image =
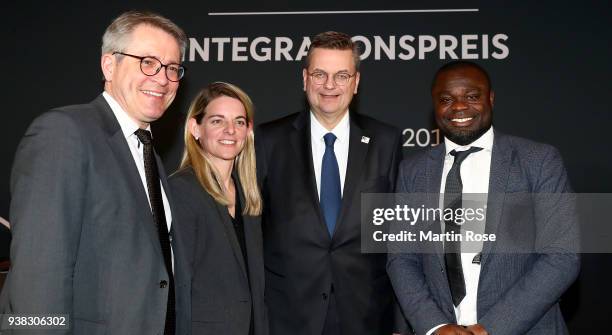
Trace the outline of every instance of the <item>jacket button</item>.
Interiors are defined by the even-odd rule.
[[[161,282],[160,280],[159,286],[160,284],[160,288],[167,288],[165,287],[169,284],[168,283],[166,280],[162,280]]]
[[[328,296],[328,294],[326,293],[322,293],[322,296],[323,300],[327,300]]]

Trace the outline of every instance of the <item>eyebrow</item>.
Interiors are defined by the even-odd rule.
[[[161,64],[168,65],[173,64],[178,65],[182,65],[180,61],[174,61],[174,60],[166,62],[162,61],[163,60],[159,57],[151,54],[144,53],[146,54],[140,57],[147,57],[154,58],[161,62],[163,63]]]
[[[225,116],[224,115],[216,114],[210,114],[209,113],[208,118],[218,117],[221,118],[225,118]],[[235,118],[236,119],[242,118],[246,119],[248,117],[244,116],[241,115]]]
[[[343,70],[340,70],[334,73],[334,74],[346,72],[344,73],[350,73],[349,70],[345,69],[341,69]],[[329,74],[328,72],[318,68],[316,68],[312,71],[315,72],[323,72]]]

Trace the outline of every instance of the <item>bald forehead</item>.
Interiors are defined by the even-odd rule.
[[[437,71],[431,86],[432,93],[439,83],[440,85],[439,81],[445,81],[451,78],[458,78],[462,77],[466,78],[475,79],[484,83],[486,89],[491,90],[491,84],[490,79],[488,73],[478,66],[474,64],[467,63],[465,64],[456,64],[452,66],[447,67],[443,67]]]

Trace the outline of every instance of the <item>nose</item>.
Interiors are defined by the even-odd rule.
[[[329,75],[328,74],[327,79],[324,84],[324,88],[329,89],[334,89],[336,85],[334,80],[334,76],[333,75]]]
[[[225,132],[228,134],[234,134],[235,132],[235,126],[233,122],[227,122],[225,128]]]
[[[154,78],[155,81],[161,85],[164,86],[168,85],[169,81],[166,75],[166,67],[162,66],[158,72],[151,78]]]
[[[453,111],[454,110],[459,111],[468,109],[468,106],[466,102],[462,99],[459,99],[455,100],[451,107]]]

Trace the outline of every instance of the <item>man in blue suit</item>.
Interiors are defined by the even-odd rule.
[[[579,271],[579,258],[576,250],[578,231],[573,206],[567,200],[571,189],[562,160],[557,150],[551,146],[503,134],[492,127],[492,112],[494,96],[487,72],[477,64],[464,61],[455,61],[440,68],[435,76],[431,90],[436,122],[445,137],[443,144],[417,153],[402,162],[397,179],[397,192],[440,194],[440,207],[449,208],[448,201],[453,192],[464,198],[467,193],[477,193],[488,196],[484,226],[485,232],[499,235],[497,241],[484,242],[479,252],[467,253],[455,243],[447,240],[435,251],[418,253],[396,252],[389,255],[387,270],[404,314],[417,335],[476,334],[512,335],[523,334],[568,334],[558,303],[560,297],[575,279]],[[517,241],[514,250],[507,248]],[[443,229],[450,229],[446,221]],[[522,201],[511,201],[512,197]]]

